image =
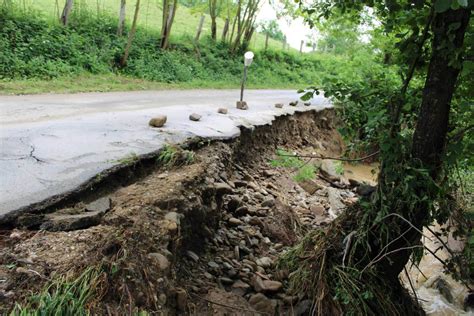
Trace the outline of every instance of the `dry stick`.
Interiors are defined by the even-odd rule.
[[[419,307],[418,295],[417,297],[417,295],[413,284],[407,270],[405,266],[404,269],[404,271],[406,276],[408,280],[412,291],[418,306]]]
[[[294,155],[288,154],[278,154],[278,156],[292,157],[301,158],[307,158],[326,159],[330,160],[349,161],[347,162],[354,161],[362,161],[372,157],[380,153],[379,149],[378,151],[366,156],[352,159],[348,158],[338,157],[334,157],[319,155],[308,155],[292,154]]]
[[[211,304],[213,304],[227,308],[241,311],[250,312],[254,314],[271,315],[268,313],[262,312],[258,312],[256,311],[243,308],[235,306],[225,304],[216,302],[205,298],[193,293],[187,293],[195,297],[207,302]]]

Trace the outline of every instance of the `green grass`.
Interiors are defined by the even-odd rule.
[[[185,40],[188,36],[195,37],[201,14],[198,12],[194,13],[191,9],[179,4],[176,14],[174,23],[172,28],[171,41],[176,43]],[[158,32],[161,30],[162,16],[162,0],[142,0],[139,14],[138,27],[154,32]],[[119,6],[120,1],[116,0],[75,0],[76,4],[73,8],[73,13],[79,13],[98,15],[118,16]],[[22,8],[31,8],[42,12],[53,23],[57,23],[59,15],[64,5],[65,0],[59,0],[59,11],[54,0],[12,0]],[[265,35],[259,33],[255,33],[249,47],[255,50],[263,49],[265,44]],[[126,22],[130,26],[133,16],[136,0],[129,0],[127,3],[127,13]],[[210,35],[210,16],[206,15],[201,36]],[[268,45],[270,49],[282,49],[283,43],[270,38]],[[218,18],[217,22],[218,38],[220,40],[224,23],[224,19]],[[100,2],[99,11],[97,7],[97,2]]]
[[[293,178],[297,182],[301,182],[315,178],[317,168],[312,164],[306,163],[297,157],[292,156],[293,154],[286,151],[282,149],[278,149],[276,153],[277,157],[269,162],[274,167],[283,167],[297,170]]]
[[[11,312],[10,316],[23,316],[62,315],[90,315],[87,306],[88,302],[93,299],[100,281],[101,269],[93,268],[87,268],[78,278],[71,280],[61,277],[53,281],[42,289],[40,293],[30,296],[25,304],[17,304],[13,311]]]

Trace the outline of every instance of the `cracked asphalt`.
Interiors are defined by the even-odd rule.
[[[250,108],[246,111],[235,109],[235,103],[239,96],[239,90],[171,90],[165,91],[116,92],[110,93],[56,94],[13,96],[0,96],[0,220],[8,213],[74,189],[103,171],[120,163],[121,159],[133,154],[140,155],[155,151],[167,143],[180,143],[193,136],[213,138],[230,138],[240,135],[239,126],[251,127],[270,123],[276,116],[301,111],[331,107],[328,100],[320,96],[312,100],[312,106],[305,106],[300,102],[297,107],[288,106],[288,102],[296,100],[298,96],[294,90],[247,90],[244,97]],[[169,116],[164,128],[152,128],[147,125],[151,117],[162,114]],[[187,117],[194,112],[202,115],[201,121],[193,122]],[[230,112],[226,115],[217,113],[217,107],[227,107]],[[282,109],[275,108],[274,103],[285,103]]]

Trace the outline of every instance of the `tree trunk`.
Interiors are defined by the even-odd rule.
[[[217,15],[217,0],[209,0],[209,13],[211,20],[211,37],[214,41],[216,40],[217,32],[217,25],[216,21]]]
[[[466,30],[470,17],[470,9],[461,8],[457,10],[450,10],[436,15],[432,25],[432,29],[434,36],[432,43],[432,52],[422,96],[422,102],[412,143],[412,156],[421,163],[423,167],[428,169],[433,180],[437,180],[439,173],[445,146],[449,120],[450,105],[455,89],[462,62],[462,55],[458,53],[462,47]],[[384,264],[390,268],[386,270],[392,278],[397,278],[407,263],[412,252],[410,249],[403,251],[397,251],[393,256],[388,256],[388,261]],[[393,249],[398,249],[416,244],[420,239],[422,235],[416,230],[407,226],[408,233],[405,238],[393,244]],[[418,212],[412,215],[412,224],[420,230],[429,215],[424,201],[417,204]],[[421,197],[428,196],[429,192],[424,189],[417,193]],[[456,30],[450,30],[454,24],[460,24]],[[450,42],[452,46],[446,46]]]
[[[433,176],[436,177],[436,172],[441,162],[441,157],[444,150],[451,101],[462,62],[461,56],[456,56],[457,52],[463,45],[464,36],[470,17],[470,9],[460,9],[458,10],[449,10],[436,16],[433,25],[434,38],[432,48],[433,51],[423,92],[423,98],[414,136],[412,152],[414,157],[418,159],[426,166],[433,170]],[[452,43],[456,49],[449,51],[441,47],[449,42],[449,35],[455,35]],[[460,23],[460,27],[450,33],[448,28],[455,23]],[[458,65],[458,68],[452,65]]]
[[[120,10],[119,17],[118,25],[117,30],[117,34],[118,36],[122,36],[125,24],[126,12],[126,0],[121,0]]]
[[[224,25],[222,34],[222,38],[221,38],[224,43],[226,41],[227,33],[228,35],[229,25],[229,18],[226,18],[225,23]]]
[[[132,24],[128,39],[124,53],[124,54],[120,62],[120,67],[125,67],[127,63],[127,61],[132,43],[135,35],[137,25],[139,9],[140,7],[140,0],[137,0],[134,15]]]
[[[198,28],[196,33],[195,40],[196,44],[198,42],[202,31],[203,24],[205,19],[205,15],[201,15],[199,25],[198,23]]]
[[[73,4],[73,0],[66,0],[66,2],[61,16],[60,21],[63,24],[61,25],[67,26],[67,25],[69,21],[69,17],[72,10]]]
[[[164,3],[166,2],[167,6],[167,8],[163,7],[164,13],[164,17],[162,29],[162,35],[160,44],[160,48],[163,49],[167,49],[171,32],[172,25],[173,23],[177,8],[177,0],[174,0],[173,3],[168,2],[171,0],[165,0]]]
[[[265,42],[265,48],[263,49],[267,50],[268,46],[268,43],[269,35],[270,34],[266,33]]]

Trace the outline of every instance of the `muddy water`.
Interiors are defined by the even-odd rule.
[[[372,185],[376,184],[379,167],[379,163],[372,163],[368,164],[356,163],[358,164],[352,163],[347,162],[343,164],[344,172],[344,177],[348,179],[354,179],[360,182],[363,182]]]

